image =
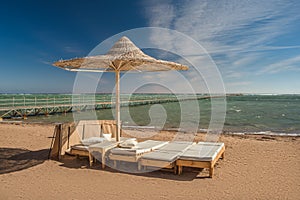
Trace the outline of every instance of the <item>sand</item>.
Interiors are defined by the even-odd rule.
[[[207,178],[208,171],[186,169],[180,177],[168,171],[158,171],[145,174],[128,174],[109,169],[102,170],[98,165],[92,168],[88,167],[88,159],[65,158],[62,162],[47,160],[48,152],[54,129],[54,125],[28,125],[0,124],[0,199],[121,199],[231,199],[299,199],[300,193],[300,163],[299,159],[300,151],[300,138],[286,137],[254,136],[239,136],[221,135],[220,140],[226,144],[226,155],[225,160],[220,160],[215,169],[215,174],[213,178]],[[175,134],[171,132],[163,132],[153,138],[160,139],[170,139]],[[203,139],[203,135],[199,134],[196,139]],[[140,131],[132,131],[134,135]]]

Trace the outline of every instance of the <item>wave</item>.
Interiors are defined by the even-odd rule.
[[[295,137],[299,137],[300,135],[300,133],[288,133],[280,132],[264,131],[252,132],[246,131],[248,132],[242,132],[238,131],[236,132],[228,131],[224,131],[220,134],[237,135],[258,135],[277,136],[284,136]],[[173,131],[184,132],[188,132],[181,128],[161,128],[153,126],[123,126],[125,125],[121,126],[126,129],[147,129],[158,130]],[[210,131],[207,129],[198,129],[198,132],[202,133],[206,133]]]
[[[300,133],[286,133],[280,132],[280,133],[269,131],[260,131],[258,132],[224,132],[224,134],[237,135],[258,135],[275,136],[284,136],[295,137],[299,137],[300,135]]]

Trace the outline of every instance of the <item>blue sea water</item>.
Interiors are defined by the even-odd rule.
[[[300,95],[254,95],[226,96],[227,107],[225,121],[223,131],[227,132],[246,133],[265,133],[300,134]],[[164,103],[159,105],[155,104],[158,109],[158,114],[153,113],[153,105],[144,105],[129,107],[122,107],[121,112],[121,119],[124,126],[155,126],[157,123],[165,129],[172,128],[179,128],[182,120],[187,121],[192,124],[197,125],[199,129],[207,130],[211,119],[211,99],[201,99],[194,102],[189,101]],[[95,118],[100,119],[114,119],[114,109],[109,108],[107,109],[100,109],[92,112],[88,111],[78,113],[54,114],[47,116],[42,115],[38,116],[31,116],[26,119],[27,122],[61,122],[72,121],[79,117],[83,119]],[[71,95],[63,94],[33,94],[29,95],[19,94],[2,94],[0,97],[0,107],[14,98],[15,103],[23,104],[24,95],[28,99],[36,99],[56,98],[56,102],[64,97],[67,102]],[[131,100],[141,100],[167,98],[173,98],[175,95],[165,94],[135,94],[131,96]],[[111,101],[112,96],[108,94],[96,94],[96,101]],[[195,104],[199,105],[200,112],[193,112],[193,108],[188,105],[194,106]],[[188,112],[182,111],[182,107],[187,108]]]

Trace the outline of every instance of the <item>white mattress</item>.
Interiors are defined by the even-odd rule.
[[[185,150],[194,145],[194,143],[190,142],[186,142],[182,141],[182,142],[177,141],[173,141],[175,142],[171,142],[160,148],[154,151],[143,155],[142,158],[142,159],[151,160],[156,160],[169,162],[173,162],[177,159],[178,159],[180,155],[182,155]]]
[[[81,141],[83,145],[84,145],[88,146],[93,144],[100,143],[107,140],[108,139],[106,139],[102,137],[89,137],[91,138],[87,138]]]
[[[127,138],[121,137],[120,140],[120,142],[116,142],[115,138],[110,141],[108,141],[106,140],[101,143],[97,143],[89,146],[89,150],[92,151],[99,151],[101,152],[106,151],[110,149],[118,146],[118,144],[123,142],[127,140],[135,140],[135,138]]]
[[[102,143],[109,140],[105,139],[107,138],[99,137],[92,137],[88,138],[81,140],[81,144],[78,144],[71,146],[71,149],[82,150],[88,150],[88,147],[92,145]]]
[[[136,155],[141,154],[152,151],[161,147],[167,144],[169,142],[157,141],[152,140],[148,140],[143,142],[137,143],[137,145],[135,147],[131,148],[115,148],[110,151],[112,154],[119,155],[128,155],[128,156],[132,155]]]
[[[84,151],[88,151],[88,146],[80,145],[75,145],[70,148],[73,150],[77,150]]]
[[[158,149],[160,151],[168,151],[166,152],[172,151],[179,152],[183,152],[193,145],[195,143],[191,142],[179,141],[173,141],[175,142],[171,142],[164,146]]]
[[[169,162],[173,162],[178,159],[179,155],[180,157],[180,152],[172,151],[162,151],[164,152],[160,151],[152,151],[154,152],[147,153],[142,156],[142,159],[149,160],[156,160]]]
[[[224,145],[224,143],[219,143],[201,142],[197,143],[199,144],[194,145],[185,151],[180,157],[180,159],[188,160],[205,161],[210,161],[214,160],[219,152],[220,152]]]

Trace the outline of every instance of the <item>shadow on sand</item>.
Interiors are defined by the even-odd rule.
[[[26,149],[14,148],[0,148],[0,174],[10,173],[13,172],[22,170],[41,164],[46,160],[47,160],[49,149],[44,149],[36,151],[31,151]]]
[[[203,171],[203,169],[186,168],[185,167],[184,172],[181,176],[174,174],[173,170],[165,170],[167,169],[149,171],[143,172],[137,170],[137,166],[136,163],[121,162],[123,163],[119,165],[118,164],[118,169],[115,169],[108,166],[113,166],[112,163],[108,162],[106,168],[104,169],[101,168],[101,162],[96,162],[91,168],[89,165],[88,159],[84,157],[76,158],[75,156],[71,156],[65,155],[60,161],[62,164],[59,166],[75,169],[87,169],[103,171],[103,170],[107,172],[113,173],[128,174],[135,176],[139,176],[153,178],[157,178],[170,180],[181,181],[191,181],[195,179],[202,179],[209,178],[209,176],[208,172],[199,173]]]
[[[199,176],[199,172],[202,172],[202,170],[189,168],[185,168],[184,172],[181,176],[176,175],[170,170],[158,170],[148,171],[142,172],[137,170],[137,165],[134,163],[129,163],[123,162],[120,164],[118,169],[111,168],[112,163],[107,162],[108,166],[104,169],[101,168],[101,163],[99,162],[95,163],[92,168],[89,165],[88,159],[84,157],[77,158],[74,156],[70,156],[66,155],[59,161],[62,167],[70,168],[75,169],[87,169],[95,170],[104,171],[112,173],[117,173],[130,174],[134,176],[140,176],[152,178],[157,178],[170,180],[183,181],[191,181],[195,179],[209,178],[208,173],[202,173],[208,176]],[[26,149],[14,148],[0,148],[0,174],[4,174],[24,170],[33,167],[37,165],[41,164],[48,159],[49,149],[44,149],[35,151],[31,151]]]

